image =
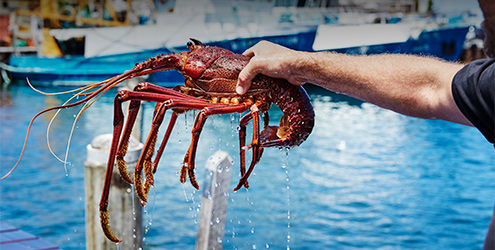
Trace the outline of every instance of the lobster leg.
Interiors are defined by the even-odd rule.
[[[153,164],[154,166],[153,173],[156,173],[158,164],[162,154],[163,154],[163,152],[174,127],[179,113],[173,112],[170,118],[169,124],[166,132],[163,139],[159,149],[158,150]]]
[[[163,120],[166,110],[175,108],[188,109],[202,109],[206,106],[213,105],[206,101],[195,98],[188,98],[191,100],[174,100],[174,97],[159,105],[152,123],[152,128],[147,138],[134,172],[134,183],[136,191],[143,206],[147,201],[147,196],[149,189],[153,183],[153,171],[157,168],[150,162],[155,148],[157,138],[158,130]],[[175,123],[176,115],[172,115],[172,120],[164,140],[168,140],[173,126]],[[144,169],[146,181],[143,186],[141,173]],[[162,153],[166,143],[166,141],[160,146]]]
[[[121,242],[118,238],[114,236],[110,229],[109,221],[108,206],[108,200],[113,170],[115,159],[116,150],[119,143],[119,139],[122,131],[123,126],[124,116],[122,111],[121,104],[124,98],[119,94],[115,97],[114,112],[114,129],[110,152],[105,177],[104,185],[100,202],[100,221],[103,231],[107,238],[114,242]]]
[[[136,191],[141,200],[143,206],[147,200],[147,196],[150,188],[154,183],[153,176],[153,172],[154,168],[151,159],[154,153],[159,128],[163,120],[167,107],[166,103],[157,103],[155,110],[155,114],[152,123],[152,127],[144,145],[143,150],[139,158],[136,168],[134,177],[134,183]],[[144,187],[142,183],[141,169],[144,168],[145,180]]]
[[[126,162],[124,161],[124,157],[127,152],[128,145],[132,130],[140,108],[140,100],[131,100],[129,107],[128,118],[125,124],[124,132],[121,139],[118,149],[116,157],[117,165],[121,176],[124,180],[130,184],[134,182],[129,176],[127,171]],[[145,82],[136,85],[134,89],[135,92],[139,92],[158,93],[173,96],[181,97],[186,98],[190,97],[167,88],[155,85]],[[121,100],[120,103],[121,103],[126,100]]]
[[[132,184],[133,182],[130,177],[127,171],[126,163],[123,157],[126,155],[131,134],[133,126],[137,117],[138,112],[140,108],[140,101],[132,100],[129,105],[129,110],[127,120],[125,124],[125,128],[117,151],[116,160],[120,175],[127,183]]]
[[[239,124],[240,124],[239,135],[239,140],[240,160],[240,171],[241,177],[245,175],[246,170],[245,165],[245,155],[246,135],[246,127],[250,120],[251,122],[253,115],[251,111],[244,116],[240,119]],[[245,188],[249,188],[249,185],[247,181],[244,184]]]
[[[240,143],[239,142],[240,156],[240,170],[241,176],[244,176],[246,171],[245,168],[245,151],[246,145],[245,147],[246,138],[245,140],[246,134],[246,127],[249,122],[253,117],[252,112],[250,112],[244,116],[240,119],[239,139]],[[268,112],[264,111],[262,115],[264,122],[264,129],[268,128],[269,120]],[[247,180],[243,183],[245,188],[249,188],[249,184]],[[259,158],[255,161],[259,162],[261,155],[259,152],[258,156]]]
[[[184,158],[183,165],[181,171],[181,175],[180,180],[184,183],[186,179],[186,172],[188,173],[191,184],[197,189],[199,189],[199,185],[197,184],[194,172],[194,168],[196,151],[199,138],[201,132],[208,116],[213,115],[231,113],[237,112],[241,113],[248,109],[248,105],[245,103],[235,105],[231,105],[213,104],[209,107],[202,109],[196,116],[193,127],[192,132],[192,138],[190,146]]]
[[[199,109],[203,108],[208,102],[198,98],[193,98],[174,91],[146,83],[142,83],[135,88],[135,91],[120,91],[115,98],[114,111],[114,129],[112,142],[108,161],[103,190],[100,202],[100,223],[105,234],[111,241],[118,242],[121,240],[114,236],[110,229],[109,223],[108,202],[111,181],[117,150],[123,127],[124,116],[122,110],[122,103],[126,101],[143,101],[161,102],[173,99],[184,100],[181,107],[186,108],[192,108]],[[132,129],[131,122],[128,129],[126,126],[126,131]],[[143,169],[138,169],[139,164],[136,171],[140,173]],[[150,91],[153,93],[141,92],[139,91]],[[126,144],[121,142],[121,147]],[[134,113],[131,109],[130,114]]]
[[[253,170],[255,165],[259,162],[263,150],[260,146],[260,142],[259,137],[260,133],[259,120],[259,114],[260,112],[258,108],[259,103],[251,107],[251,117],[253,121],[253,137],[251,145],[248,146],[252,148],[252,160],[249,168],[247,172],[243,174],[238,184],[234,189],[235,192],[240,189],[243,185],[247,188],[249,187],[246,183],[248,178]],[[244,133],[243,137],[245,137],[245,124],[244,127]],[[241,161],[241,168],[244,163]],[[240,135],[241,137],[241,132]]]
[[[175,101],[172,99],[160,104],[157,109],[152,124],[152,128],[148,136],[135,169],[134,176],[134,183],[136,191],[143,206],[147,201],[147,196],[150,188],[153,183],[153,173],[157,166],[151,163],[151,158],[154,152],[157,138],[158,130],[163,120],[166,110],[174,107],[185,108],[200,109],[205,107],[205,105],[211,105],[203,100],[199,101],[189,100],[190,101],[181,100]],[[167,131],[168,135],[166,133],[164,140],[168,140],[172,129],[176,119],[176,115],[173,115]],[[143,187],[141,172],[144,170],[146,180]],[[162,154],[166,141],[164,141],[160,147]],[[156,159],[154,163],[158,163]]]

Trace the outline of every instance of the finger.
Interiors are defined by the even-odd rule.
[[[251,84],[251,83],[254,78],[260,71],[256,66],[256,61],[252,60],[253,61],[249,62],[239,74],[238,80],[236,88],[236,92],[241,95],[246,93],[249,88],[250,88]]]
[[[248,48],[245,52],[244,50],[243,55],[247,56],[252,57],[257,54],[257,52],[258,50],[263,48],[272,43],[264,40],[263,40]]]
[[[253,57],[255,54],[255,53],[253,49],[253,47],[251,47],[249,48],[241,54],[247,56],[249,57]]]

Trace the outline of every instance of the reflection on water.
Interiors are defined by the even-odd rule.
[[[225,236],[222,240],[225,249],[286,249],[289,231],[291,249],[401,248],[406,249],[481,249],[494,204],[493,193],[495,189],[495,160],[493,148],[476,129],[446,122],[422,120],[403,116],[354,99],[310,88],[316,115],[314,132],[300,147],[291,149],[288,158],[288,171],[290,179],[290,221],[288,221],[288,202],[286,170],[278,149],[266,149],[250,180],[250,189],[230,193]],[[17,170],[0,184],[0,220],[37,235],[65,249],[85,249],[83,166],[86,156],[85,146],[97,135],[112,132],[112,103],[116,90],[112,90],[83,114],[73,135],[67,177],[61,164],[49,152],[46,145],[46,127],[51,116],[34,122],[25,157]],[[189,183],[180,184],[178,173],[182,160],[190,142],[190,132],[194,115],[180,117],[158,169],[154,191],[144,219],[148,226],[145,236],[145,249],[192,249],[195,243],[200,203],[200,192],[195,192]],[[6,173],[19,155],[25,131],[31,117],[41,109],[63,103],[69,96],[44,97],[24,86],[15,85],[1,92],[0,119],[0,149],[1,174]],[[208,118],[199,143],[197,161],[198,182],[202,183],[202,170],[207,158],[219,149],[227,151],[234,160],[232,187],[237,183],[239,176],[237,125],[240,115],[223,115]],[[50,135],[51,144],[57,154],[63,156],[72,123],[79,108],[62,110],[52,127]],[[145,103],[144,128],[149,129],[154,105]],[[270,116],[274,124],[280,118],[281,112],[274,107]],[[47,93],[62,90],[46,88]]]

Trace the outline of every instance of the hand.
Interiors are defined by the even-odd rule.
[[[242,53],[247,56],[252,57],[250,61],[239,74],[237,86],[236,90],[238,94],[244,94],[250,88],[252,79],[257,75],[260,74],[275,78],[284,78],[293,84],[298,85],[305,84],[301,77],[298,77],[298,64],[303,61],[304,53],[297,51],[266,41],[262,41]]]

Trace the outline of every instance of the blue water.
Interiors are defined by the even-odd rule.
[[[316,114],[316,123],[312,135],[300,147],[291,149],[287,157],[277,149],[266,149],[250,180],[250,191],[230,192],[225,236],[222,240],[226,249],[376,249],[481,249],[495,201],[495,150],[476,129],[446,122],[425,120],[407,117],[352,99],[311,87],[310,92]],[[49,152],[46,145],[46,127],[52,115],[43,115],[35,122],[23,161],[11,176],[0,182],[0,220],[36,235],[65,249],[85,249],[83,165],[86,158],[86,146],[94,136],[112,131],[112,101],[117,90],[112,90],[84,113],[74,132],[68,158],[70,162],[67,175],[62,165]],[[191,114],[180,118],[158,170],[154,189],[144,219],[148,229],[144,241],[144,249],[194,249],[201,196],[189,183],[181,184],[177,173],[190,141],[190,130],[194,118]],[[0,92],[0,163],[2,176],[14,164],[20,152],[27,125],[31,117],[41,109],[61,104],[68,96],[43,96],[22,85],[15,85]],[[198,182],[202,183],[203,167],[208,157],[219,149],[229,152],[234,161],[232,187],[239,181],[237,128],[239,115],[221,115],[208,120],[202,134],[198,150],[197,169]],[[78,109],[65,109],[52,126],[50,135],[52,146],[58,155],[63,156],[72,123]],[[153,106],[146,103],[144,129],[149,129]],[[275,107],[270,114],[274,124],[282,113]],[[42,88],[48,92],[66,90],[66,88]]]

